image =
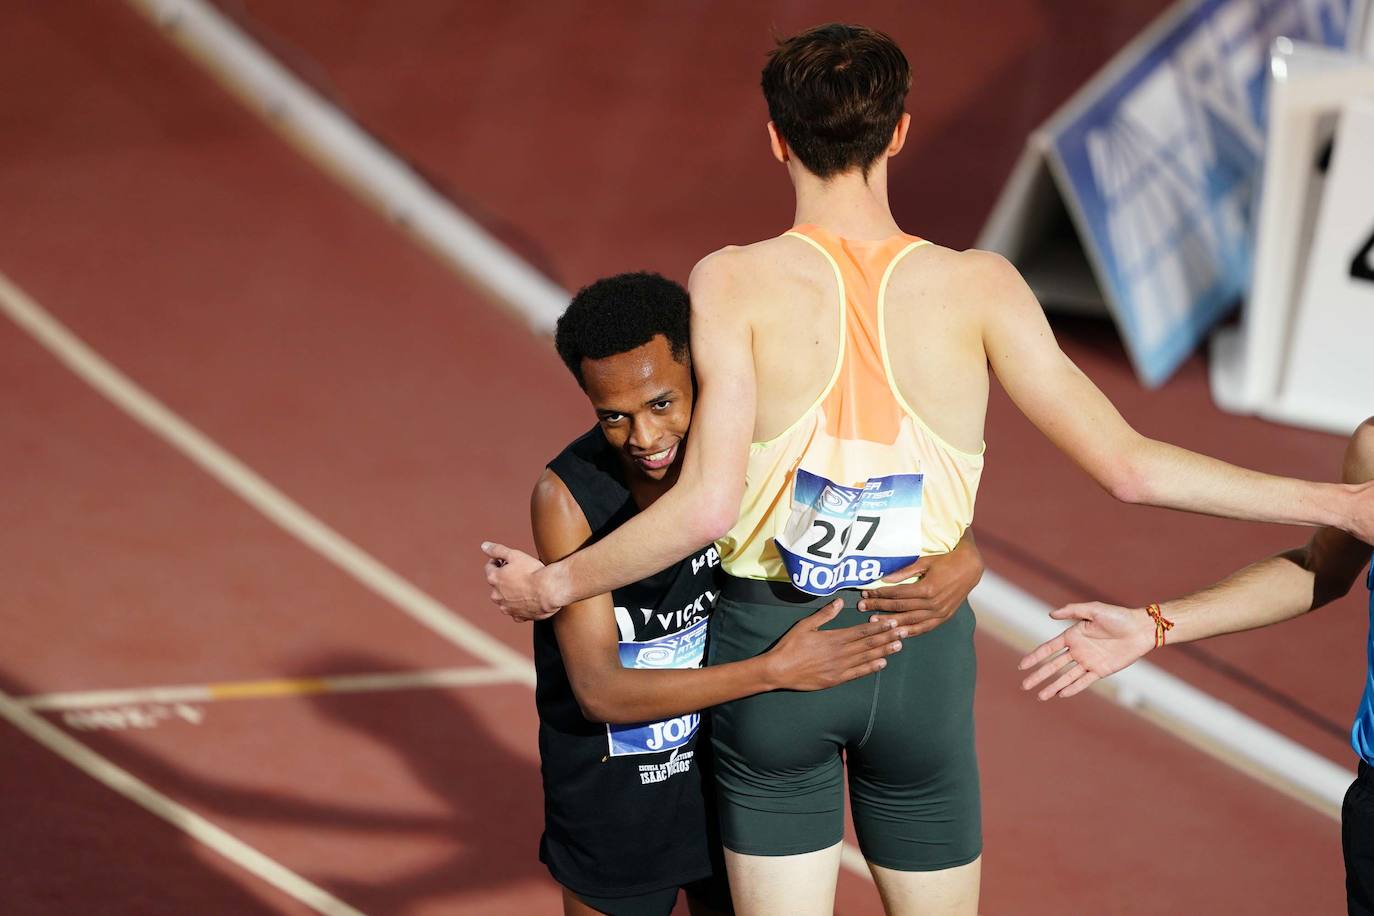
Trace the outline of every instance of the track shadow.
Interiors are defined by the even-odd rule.
[[[317,695],[310,700],[322,715],[387,747],[404,761],[414,781],[442,803],[443,835],[458,843],[450,856],[380,884],[342,880],[329,881],[330,889],[369,912],[401,912],[426,900],[477,892],[534,879],[550,880],[536,855],[543,818],[542,793],[538,766],[525,757],[509,752],[506,742],[473,713],[468,703],[481,703],[485,691],[502,688],[481,687],[464,690],[460,699],[451,691],[415,690],[402,693],[365,695],[349,694]],[[347,671],[385,671],[398,669],[394,660],[362,653],[325,658],[301,671],[303,677]],[[522,699],[533,704],[532,692]]]
[[[0,871],[0,910],[8,916],[65,916],[97,912],[109,916],[250,916],[283,912],[252,893],[241,880],[204,863],[215,854],[198,848],[189,837],[89,777],[7,723],[0,721],[0,848],[6,865]],[[0,684],[12,697],[29,694],[24,685],[0,673]]]

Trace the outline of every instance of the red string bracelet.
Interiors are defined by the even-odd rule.
[[[1174,627],[1174,623],[1162,616],[1161,608],[1158,603],[1151,603],[1145,609],[1146,613],[1153,619],[1156,628],[1155,639],[1155,648],[1165,646],[1167,631]]]

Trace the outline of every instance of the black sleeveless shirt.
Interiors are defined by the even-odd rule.
[[[539,741],[545,801],[545,825],[539,856],[559,883],[577,892],[595,896],[631,896],[693,881],[711,874],[711,846],[701,764],[710,743],[702,738],[702,714],[690,713],[658,722],[614,726],[589,721],[582,715],[572,691],[551,620],[534,623],[534,651],[537,674],[536,702],[540,720]],[[691,668],[703,664],[707,619],[718,592],[714,576],[719,561],[715,548],[708,545],[669,569],[613,592],[621,663],[632,668]],[[597,427],[571,444],[547,466],[563,481],[584,514],[596,541],[639,511],[625,484],[621,463]]]

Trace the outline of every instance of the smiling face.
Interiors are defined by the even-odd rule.
[[[654,481],[662,481],[677,469],[692,413],[692,380],[690,366],[674,358],[671,346],[663,335],[656,335],[647,343],[625,352],[599,359],[583,358],[581,366],[585,392],[595,409],[605,438],[619,453],[628,474],[637,474]]]

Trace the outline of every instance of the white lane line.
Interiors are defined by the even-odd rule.
[[[407,164],[279,62],[208,2],[201,0],[127,0],[130,4],[243,102],[259,114],[298,151],[350,187],[386,219],[432,251],[501,304],[523,303],[513,311],[526,319],[534,330],[549,334],[570,296],[485,231],[480,225],[439,194]]]
[[[231,700],[297,696],[330,693],[345,693],[462,687],[520,683],[509,671],[491,667],[467,667],[410,672],[379,673],[303,678],[230,681],[196,685],[178,685],[92,691],[57,692],[17,698],[13,701],[27,709],[35,711],[63,711],[140,704],[207,703]]]
[[[187,808],[172,800],[21,705],[8,695],[0,691],[0,716],[33,739],[98,781],[186,833],[230,861],[325,916],[365,916],[360,912]]]
[[[138,422],[286,531],[360,583],[445,639],[508,673],[513,679],[534,686],[535,675],[532,661],[462,618],[318,519],[140,387],[88,346],[0,273],[0,309],[79,377]]]

